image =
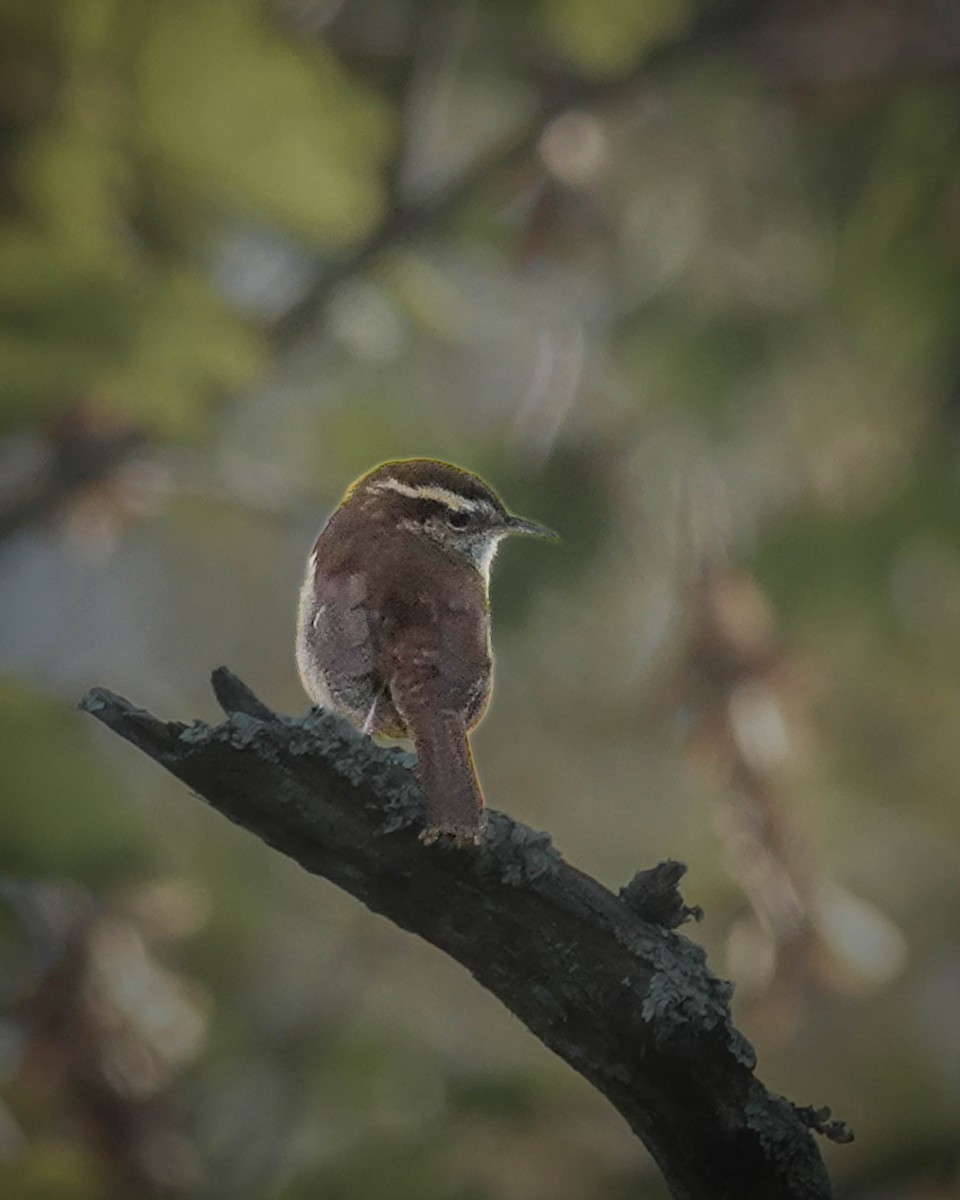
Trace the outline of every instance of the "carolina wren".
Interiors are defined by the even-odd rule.
[[[300,598],[296,659],[304,688],[316,704],[339,712],[364,732],[412,739],[417,755],[417,773],[427,804],[427,824],[420,839],[428,843],[444,838],[458,844],[479,843],[483,830],[483,801],[467,736],[483,715],[490,696],[492,667],[488,587],[490,567],[501,538],[513,532],[556,538],[547,528],[509,513],[491,487],[475,475],[447,463],[429,459],[387,461],[353,483],[319,535],[310,556]]]

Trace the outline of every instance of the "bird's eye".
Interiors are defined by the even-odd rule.
[[[462,511],[451,511],[447,516],[447,522],[452,528],[459,529],[465,529],[470,523],[470,514]]]

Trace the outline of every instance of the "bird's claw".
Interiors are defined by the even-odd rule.
[[[484,832],[483,826],[451,827],[439,825],[428,825],[420,832],[419,839],[423,845],[428,846],[439,844],[456,849],[479,846],[483,842]]]

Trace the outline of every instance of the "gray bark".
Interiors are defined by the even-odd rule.
[[[298,719],[275,714],[223,668],[214,674],[214,688],[227,719],[217,726],[164,722],[103,689],[92,689],[81,706],[165,767],[213,807],[310,871],[336,884],[401,927],[422,936],[461,963],[541,1040],[606,1095],[653,1155],[677,1200],[825,1200],[833,1193],[811,1129],[843,1142],[851,1134],[825,1110],[802,1109],[768,1091],[753,1073],[755,1052],[730,1023],[730,986],[710,974],[701,948],[672,929],[690,915],[675,887],[684,868],[671,862],[640,874],[617,896],[564,861],[547,836],[490,810],[487,841],[475,850],[420,845],[421,797],[407,756],[382,749],[331,713],[315,710]]]

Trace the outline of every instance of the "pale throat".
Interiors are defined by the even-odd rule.
[[[476,551],[471,557],[476,567],[483,577],[485,587],[489,587],[490,573],[492,564],[499,546],[503,534],[498,532],[492,534],[476,547]]]

